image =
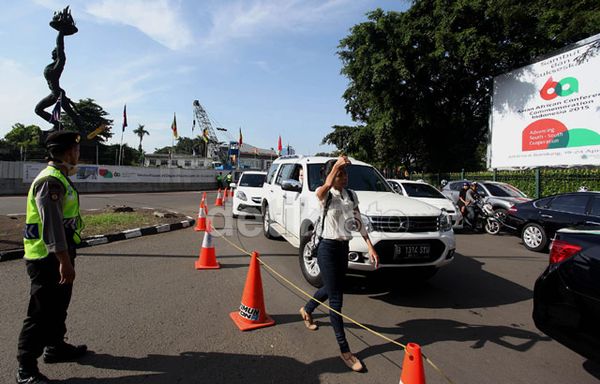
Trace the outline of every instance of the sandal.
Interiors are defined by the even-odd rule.
[[[304,307],[300,308],[299,312],[301,315],[305,325],[307,329],[312,330],[317,330],[318,328],[317,324],[315,324],[311,315],[305,311]]]
[[[346,358],[343,352],[340,356],[341,358],[344,362],[351,370],[355,372],[359,372],[363,370],[364,368],[362,364],[358,358],[353,354],[349,352],[348,351],[349,357]]]

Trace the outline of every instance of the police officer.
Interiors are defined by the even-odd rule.
[[[80,241],[80,232],[83,226],[80,214],[78,193],[68,176],[75,174],[79,156],[79,148],[80,134],[69,131],[58,131],[50,134],[46,141],[49,162],[47,167],[39,173],[31,185],[27,199],[26,227],[24,233],[24,243],[27,272],[31,281],[30,299],[26,317],[19,337],[17,358],[19,365],[16,377],[17,383],[44,384],[50,381],[38,371],[37,360],[42,354],[45,363],[54,363],[74,360],[84,355],[88,348],[84,345],[74,346],[65,342],[66,327],[65,322],[72,291],[72,285],[75,278],[74,261],[76,255],[75,248]]]
[[[228,186],[232,183],[233,177],[231,172],[229,172],[226,176],[226,187],[230,187]]]
[[[216,177],[217,182],[217,186],[218,188],[222,188],[223,186],[223,177],[222,172],[219,172]]]

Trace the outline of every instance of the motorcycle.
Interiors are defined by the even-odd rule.
[[[464,218],[464,227],[475,232],[480,232],[484,230],[487,234],[495,235],[499,233],[502,225],[501,218],[495,212],[491,203],[488,202],[487,199],[480,199],[474,202],[472,206],[474,210],[474,217],[471,221],[466,214]]]

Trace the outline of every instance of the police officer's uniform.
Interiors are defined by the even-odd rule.
[[[76,187],[52,160],[47,167],[38,174],[28,191],[26,222],[24,233],[24,243],[27,271],[31,281],[30,301],[18,342],[18,352],[19,370],[17,374],[17,383],[45,383],[46,378],[37,370],[37,359],[44,351],[44,361],[48,363],[72,360],[83,355],[87,351],[87,346],[75,346],[65,343],[67,309],[71,298],[72,284],[60,284],[59,261],[56,256],[57,252],[67,251],[74,267],[75,247],[80,241],[80,233],[83,227],[79,209],[79,198]],[[49,135],[46,144],[47,148],[57,147],[67,149],[79,143],[80,136],[77,132],[59,131]]]

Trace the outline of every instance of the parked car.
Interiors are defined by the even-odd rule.
[[[261,215],[261,207],[263,196],[263,185],[266,176],[266,172],[250,171],[246,171],[241,174],[237,184],[233,184],[229,185],[235,189],[232,207],[232,214],[233,218],[237,218],[240,215],[249,216]]]
[[[542,251],[547,248],[549,241],[559,229],[572,226],[585,225],[600,225],[600,192],[573,192],[571,193],[559,194],[516,205],[510,208],[505,219],[505,227],[511,229],[522,238],[523,243],[527,249],[534,251]]]
[[[558,230],[552,243],[549,260],[549,265],[537,280],[534,287],[533,319],[537,328],[557,341],[589,359],[600,362],[600,296],[600,226]]]
[[[349,182],[348,188],[354,190],[359,200],[359,208],[373,244],[380,257],[380,267],[384,269],[401,268],[411,268],[411,277],[428,278],[434,275],[438,269],[452,261],[455,250],[455,239],[449,216],[434,206],[394,193],[381,174],[371,165],[351,159],[352,164],[347,167]],[[264,186],[264,198],[262,206],[263,220],[263,232],[267,238],[281,236],[299,250],[299,260],[302,273],[308,282],[316,286],[321,286],[320,272],[317,262],[305,249],[317,219],[321,213],[321,206],[314,191],[324,182],[323,168],[329,157],[306,157],[293,155],[281,157],[274,161],[268,173]],[[369,260],[367,246],[357,232],[349,245],[349,269],[371,271],[375,269]]]
[[[462,216],[457,206],[447,197],[431,185],[423,181],[417,181],[398,179],[387,179],[388,182],[394,191],[404,196],[413,198],[434,206],[447,212],[451,218],[454,229],[462,228]]]
[[[496,214],[502,219],[506,216],[508,209],[515,204],[526,202],[531,200],[521,191],[515,187],[507,183],[490,181],[478,181],[477,192],[483,197],[488,197],[487,201],[491,204]],[[465,182],[471,183],[473,181],[467,180],[460,180],[458,181],[451,181],[446,184],[441,191],[445,196],[450,198],[452,202],[457,203],[460,191]]]

